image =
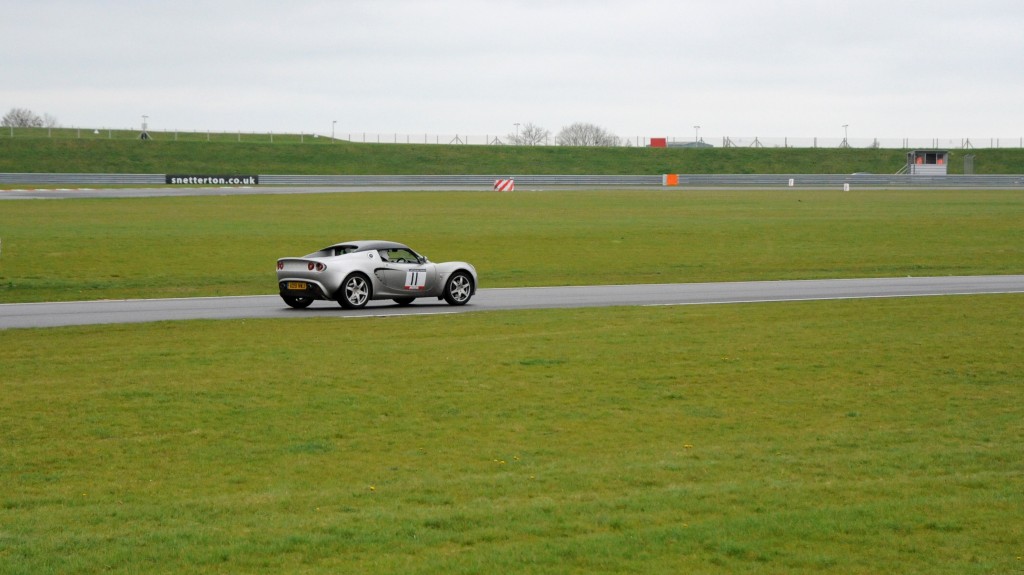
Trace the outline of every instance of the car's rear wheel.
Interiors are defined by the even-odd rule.
[[[471,298],[473,291],[473,285],[472,278],[466,273],[461,271],[452,274],[445,286],[443,296],[448,304],[458,306],[465,305]]]
[[[393,298],[393,301],[402,306],[406,306],[412,304],[416,298],[412,297],[402,297],[398,298]]]
[[[372,287],[366,277],[361,274],[354,274],[347,277],[342,285],[338,300],[339,304],[344,308],[349,309],[358,309],[364,307],[368,302],[372,295]]]
[[[314,300],[310,297],[300,297],[286,296],[282,295],[281,297],[288,306],[298,309],[303,309],[309,307]]]

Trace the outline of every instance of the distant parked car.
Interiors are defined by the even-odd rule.
[[[401,305],[409,305],[417,298],[434,297],[456,306],[466,305],[475,293],[477,285],[477,272],[471,264],[464,262],[433,263],[404,244],[389,241],[371,240],[360,240],[335,244],[301,257],[287,257],[277,260],[277,278],[280,295],[286,304],[294,308],[306,308],[315,300],[335,300],[346,309],[363,308],[369,301],[390,299]]]

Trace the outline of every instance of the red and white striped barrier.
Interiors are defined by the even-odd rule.
[[[500,179],[495,181],[493,186],[494,191],[505,192],[509,192],[514,191],[515,187],[514,183],[514,179],[510,178],[508,179]]]

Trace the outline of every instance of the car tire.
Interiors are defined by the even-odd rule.
[[[416,297],[402,297],[398,298],[393,298],[394,302],[401,306],[407,306],[411,304],[415,301]]]
[[[473,290],[473,281],[468,273],[460,271],[452,274],[446,284],[443,293],[443,297],[448,304],[455,306],[466,305],[472,296]]]
[[[310,297],[294,297],[281,295],[283,301],[289,306],[296,309],[303,309],[309,307],[314,300]]]
[[[372,286],[368,278],[362,274],[357,273],[348,276],[342,284],[338,296],[338,302],[344,309],[359,309],[365,307],[372,296]]]

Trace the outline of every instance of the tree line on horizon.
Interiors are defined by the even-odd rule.
[[[582,122],[577,122],[562,128],[555,137],[556,144],[563,146],[618,146],[624,141],[614,134],[595,124]],[[37,128],[58,127],[58,120],[50,114],[39,115],[29,109],[13,107],[0,119],[0,127]],[[532,123],[525,123],[522,129],[508,135],[508,141],[515,145],[525,146],[548,145],[551,134],[549,130]]]
[[[614,134],[595,124],[582,122],[577,122],[562,128],[555,137],[555,142],[562,146],[589,146],[610,147],[622,145],[623,140]],[[550,131],[532,123],[525,123],[522,129],[508,135],[509,142],[515,145],[526,146],[549,145]]]
[[[0,122],[0,126],[7,127],[32,127],[37,128],[58,127],[58,122],[55,117],[47,113],[45,113],[41,116],[26,108],[21,108],[13,107],[5,114]]]

